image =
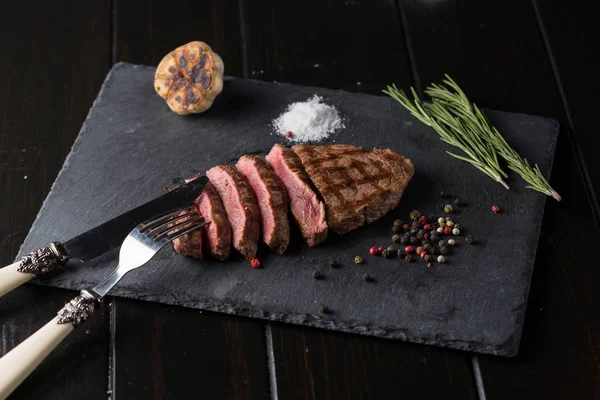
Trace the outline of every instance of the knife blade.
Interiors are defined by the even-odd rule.
[[[33,251],[25,255],[18,261],[6,267],[0,269],[0,297],[31,279],[49,272],[60,266],[67,264],[69,260],[89,261],[109,251],[119,247],[129,232],[137,225],[146,220],[174,209],[191,204],[200,194],[208,182],[208,177],[199,177],[189,182],[180,186],[157,198],[124,213],[62,243],[54,242],[47,247]]]

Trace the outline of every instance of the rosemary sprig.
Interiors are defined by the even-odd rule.
[[[470,163],[495,180],[509,188],[501,177],[508,177],[498,165],[498,155],[506,161],[508,168],[516,172],[529,184],[527,188],[535,190],[550,196],[560,201],[561,197],[550,185],[541,172],[537,163],[532,167],[527,160],[521,157],[506,141],[475,104],[470,102],[465,94],[456,83],[446,74],[446,79],[442,82],[450,88],[443,85],[432,84],[425,91],[431,98],[431,103],[424,103],[420,101],[414,89],[410,88],[414,98],[414,104],[408,98],[402,90],[398,90],[395,85],[389,86],[383,91],[399,102],[415,116],[425,124],[434,128],[442,140],[463,150],[468,157],[461,156],[448,152],[452,156]]]
[[[409,99],[405,93],[393,84],[383,91],[399,102],[424,124],[433,128],[438,134],[441,140],[462,150],[467,156],[460,155],[447,151],[449,155],[469,163],[491,178],[500,183],[509,190],[509,187],[503,179],[506,175],[500,168],[494,148],[477,136],[474,129],[463,121],[451,114],[440,100],[429,103],[421,102],[415,90],[411,88],[414,102]]]

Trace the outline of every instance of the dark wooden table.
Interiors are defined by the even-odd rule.
[[[16,399],[184,399],[188,398],[363,399],[508,399],[600,399],[600,270],[597,251],[600,240],[600,158],[593,153],[600,148],[600,136],[594,115],[600,89],[598,51],[600,3],[583,1],[376,0],[284,1],[210,0],[171,4],[155,1],[94,0],[3,1],[0,24],[3,39],[0,73],[0,259],[4,265],[13,260],[61,166],[111,65],[119,61],[156,65],[167,51],[191,40],[205,40],[223,57],[228,75],[289,82],[377,94],[392,81],[404,88],[414,85],[419,90],[449,72],[477,103],[487,107],[552,117],[563,125],[551,183],[564,197],[563,203],[547,202],[519,357],[500,359],[390,341],[295,327],[122,299],[110,299],[88,324],[67,339],[12,396]],[[0,355],[5,353],[45,323],[74,293],[28,285],[0,299]]]

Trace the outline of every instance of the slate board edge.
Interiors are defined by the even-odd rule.
[[[331,321],[313,314],[276,313],[270,314],[263,310],[228,304],[217,304],[208,302],[188,301],[184,299],[159,298],[143,293],[131,292],[131,296],[127,294],[114,296],[138,299],[149,301],[158,301],[162,303],[244,316],[271,321],[281,321],[287,323],[373,336],[404,341],[414,343],[443,346],[455,349],[508,357],[517,355],[531,280],[529,279],[524,303],[518,319],[515,324],[515,332],[506,342],[499,345],[482,345],[476,342],[457,340],[445,340],[439,337],[407,339],[401,329],[372,325],[367,326],[349,322]],[[86,133],[87,123],[96,104],[102,100],[104,90],[111,78],[114,71],[124,67],[131,67],[143,69],[156,69],[150,66],[141,66],[128,63],[120,62],[109,71],[72,147],[48,194],[52,193],[55,183],[69,165],[71,155],[76,153],[82,138]],[[545,120],[557,128],[558,124],[554,119],[535,116],[541,120]],[[556,148],[557,134],[547,150],[550,154]],[[252,80],[257,84],[274,84],[271,82]],[[46,197],[38,214],[42,212],[49,197]],[[56,284],[52,287],[70,289],[74,288]],[[288,86],[297,86],[287,83],[276,82],[277,85]],[[541,218],[539,218],[537,229],[539,235],[541,228]],[[342,90],[332,90],[339,93],[356,94]],[[553,157],[549,158],[549,172],[553,163]],[[37,216],[30,230],[33,231],[38,220]],[[382,97],[374,95],[361,94],[361,96]],[[525,114],[505,112],[506,114],[521,115]],[[23,244],[18,253],[24,253]],[[239,78],[227,77],[226,80],[234,80]],[[308,87],[317,90],[324,88]],[[542,207],[540,217],[544,214]],[[38,285],[44,283],[34,282]]]

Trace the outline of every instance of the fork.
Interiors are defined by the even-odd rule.
[[[94,287],[81,290],[80,295],[69,302],[59,311],[56,317],[0,359],[0,399],[5,400],[22,382],[56,347],[76,327],[86,320],[109,292],[127,273],[144,265],[165,245],[183,235],[199,228],[207,224],[203,217],[196,212],[192,205],[168,212],[148,220],[135,227],[124,240],[120,249],[118,266],[110,276]]]

